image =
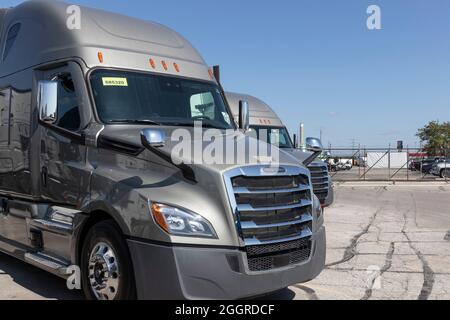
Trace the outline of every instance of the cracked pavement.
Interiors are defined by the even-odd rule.
[[[336,299],[358,300],[365,299],[423,300],[434,299],[450,299],[450,243],[449,239],[450,221],[450,186],[410,185],[376,187],[372,186],[351,186],[341,185],[336,188],[336,198],[333,206],[325,210],[325,222],[327,229],[327,267],[317,279],[299,286],[294,286],[270,297],[283,299],[289,296],[294,299],[319,299],[323,300]]]
[[[325,222],[327,229],[327,267],[318,278],[310,282],[296,285],[267,297],[273,299],[325,300],[334,299],[360,300],[365,299],[406,299],[410,300],[441,299],[450,299],[450,185],[386,186],[381,187],[358,185],[353,186],[341,185],[336,187],[336,198],[333,207],[325,209]],[[45,272],[9,257],[0,253],[0,299],[83,299],[79,292],[67,291],[64,281]]]

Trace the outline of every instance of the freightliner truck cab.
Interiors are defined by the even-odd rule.
[[[239,114],[239,101],[246,100],[250,106],[250,129],[255,133],[257,137],[269,143],[276,144],[282,150],[286,152],[305,165],[310,170],[314,193],[319,199],[323,207],[327,207],[333,204],[334,198],[334,190],[327,164],[324,162],[316,159],[322,152],[320,150],[312,150],[310,145],[308,150],[303,150],[296,148],[290,137],[287,129],[281,120],[271,107],[261,100],[250,95],[228,92],[225,93],[235,119],[237,119]],[[310,138],[306,140],[312,141],[317,143],[317,139]]]
[[[323,270],[325,259],[325,230],[319,200],[313,195],[309,170],[281,152],[276,171],[268,157],[259,159],[257,163],[213,164],[190,162],[191,153],[183,154],[181,161],[172,157],[176,144],[171,138],[178,129],[192,134],[198,121],[203,124],[202,130],[215,129],[231,146],[252,141],[243,133],[248,127],[248,104],[241,100],[240,127],[236,127],[223,92],[198,52],[179,34],[161,25],[85,7],[79,7],[79,23],[70,24],[75,7],[57,1],[30,1],[13,8],[0,10],[0,251],[65,278],[77,274],[78,266],[82,290],[87,298],[103,300],[136,299],[235,299],[257,296],[312,279]],[[208,148],[208,142],[202,141],[200,152]]]

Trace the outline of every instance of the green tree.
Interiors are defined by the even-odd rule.
[[[421,140],[424,144],[424,150],[430,155],[442,155],[446,152],[449,157],[450,145],[450,122],[445,122],[441,124],[439,121],[430,121],[426,126],[422,128],[418,131],[417,135]]]

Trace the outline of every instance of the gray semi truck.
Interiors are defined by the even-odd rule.
[[[225,93],[235,119],[239,117],[239,101],[244,100],[250,103],[250,127],[258,137],[269,143],[275,144],[282,150],[286,152],[305,165],[310,170],[314,193],[319,199],[323,207],[327,207],[333,204],[334,198],[334,190],[327,164],[325,162],[315,159],[322,153],[309,150],[303,150],[296,148],[290,137],[289,132],[281,120],[269,105],[257,98],[249,95],[229,92]]]
[[[223,133],[223,139],[230,145],[251,141],[243,132],[248,128],[248,103],[240,101],[239,128],[235,124],[223,91],[196,50],[179,34],[161,25],[85,7],[75,7],[56,1],[31,1],[0,12],[0,251],[64,278],[75,276],[79,267],[82,291],[88,299],[234,299],[258,296],[313,279],[323,270],[325,261],[325,229],[319,201],[312,193],[310,172],[281,151],[276,171],[268,161],[228,164],[191,163],[187,160],[175,161],[171,155],[174,145],[169,138],[177,130],[193,131],[196,122]]]

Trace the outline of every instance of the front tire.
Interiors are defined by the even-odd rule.
[[[119,228],[115,225],[113,221],[103,221],[93,226],[87,235],[83,245],[81,259],[82,281],[83,292],[88,300],[132,300],[136,299],[136,293],[134,277],[130,255],[125,241]]]
[[[444,169],[442,170],[441,171],[441,178],[450,178],[450,169]]]

